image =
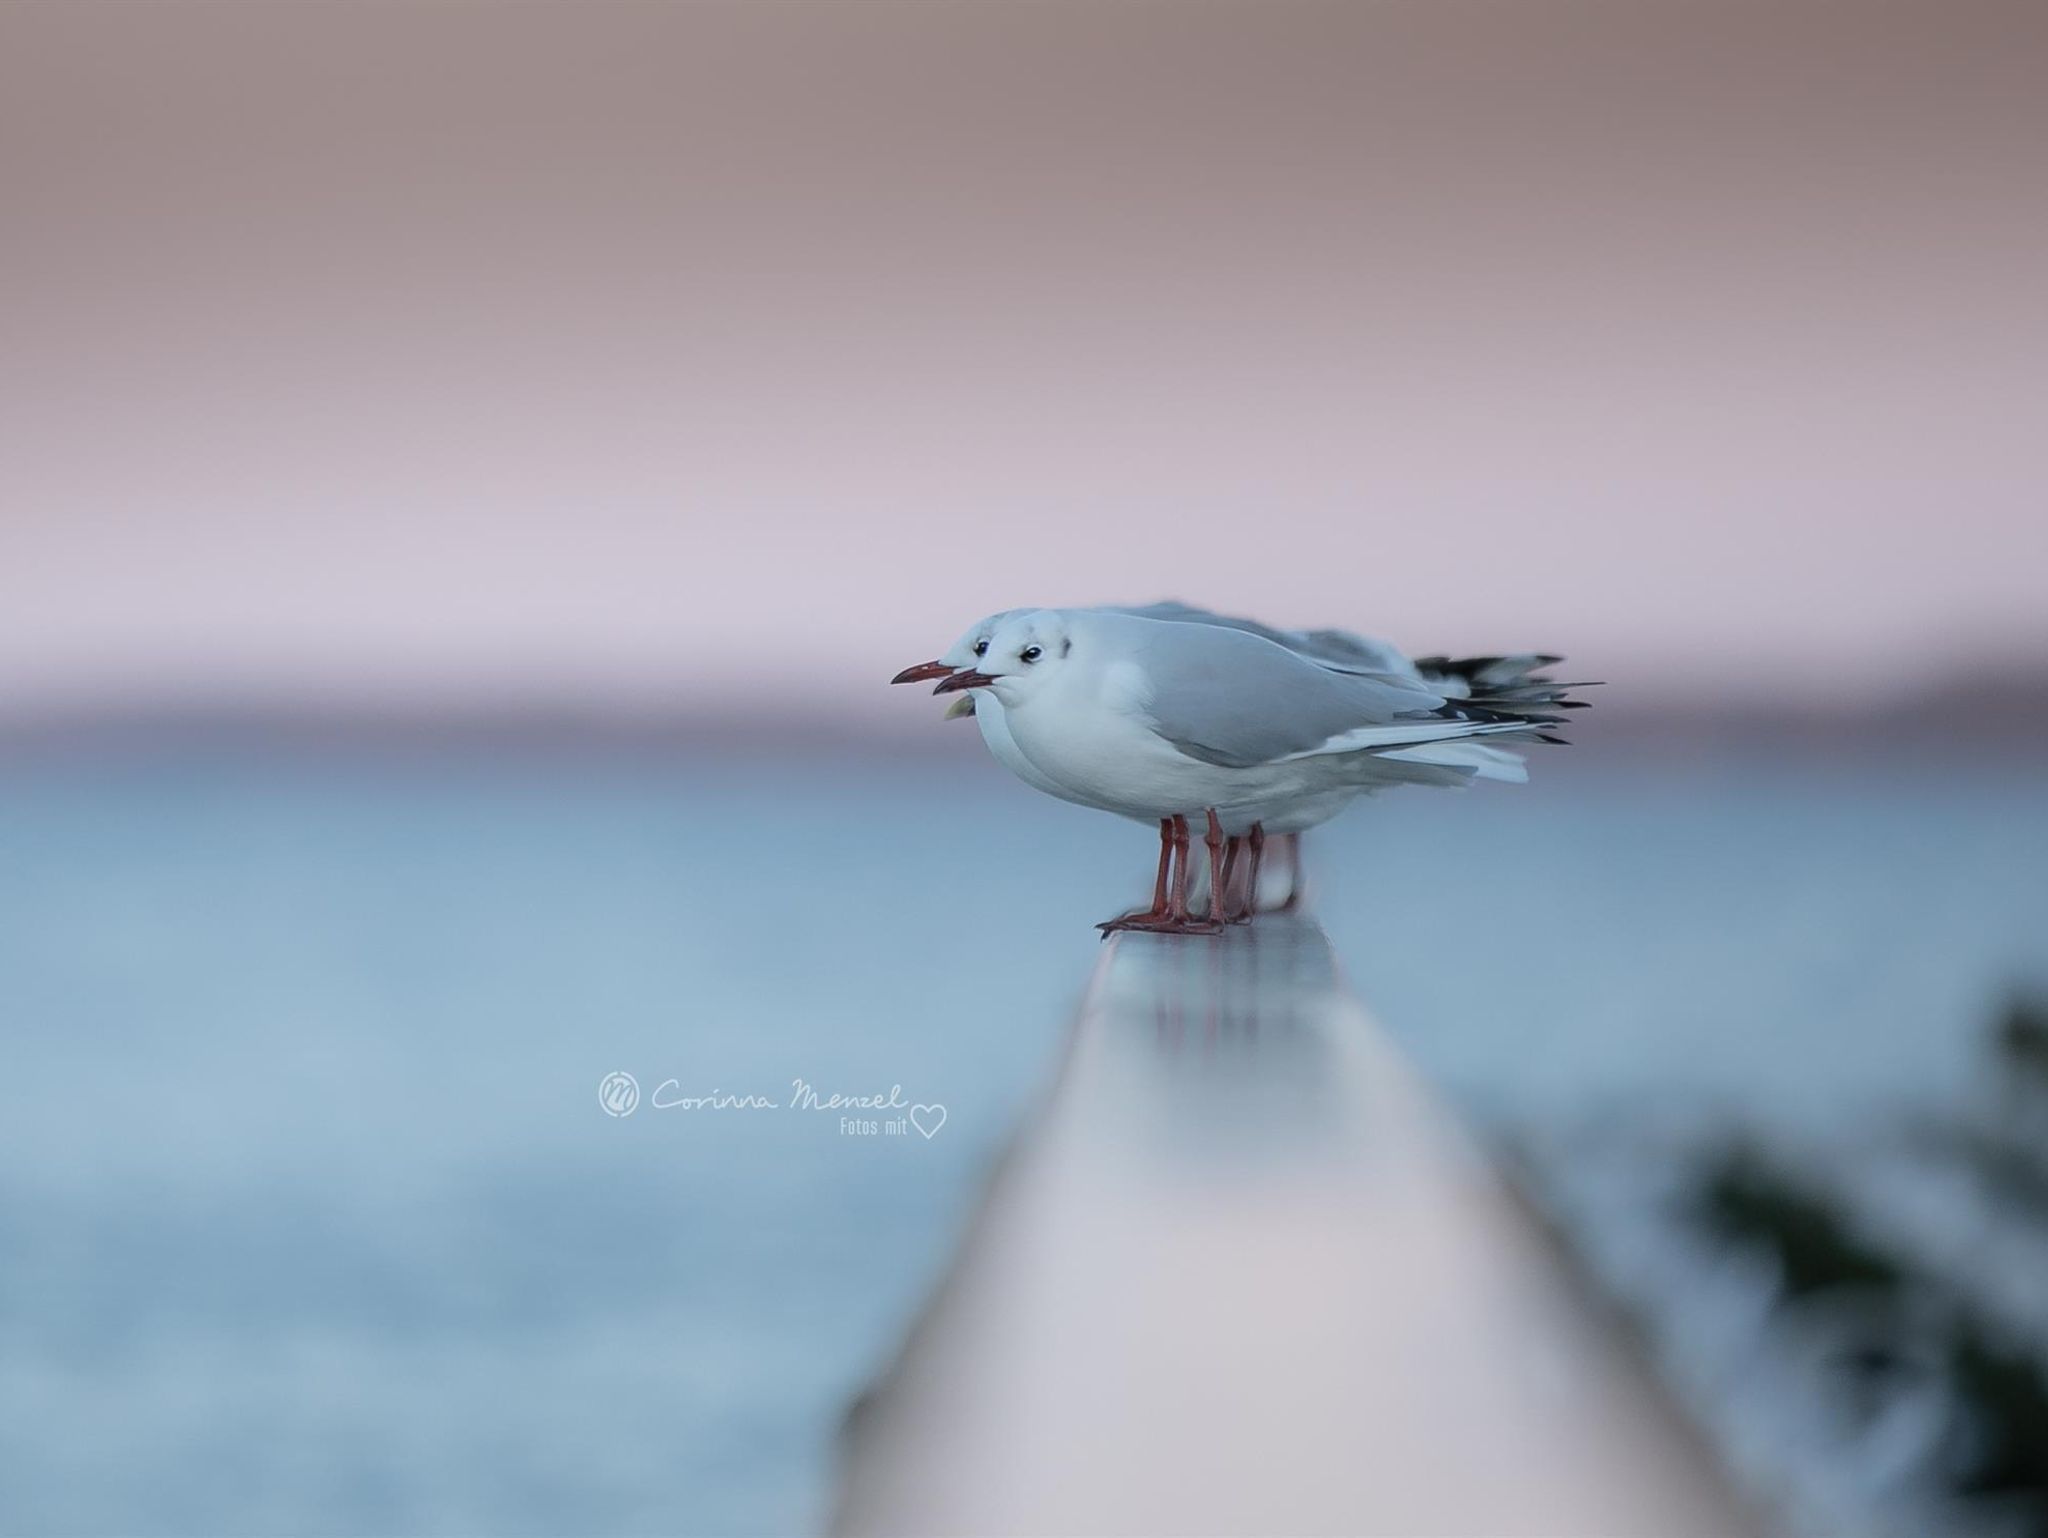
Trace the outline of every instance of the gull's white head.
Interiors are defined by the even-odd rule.
[[[973,669],[988,649],[998,627],[1011,618],[1031,611],[1013,609],[990,614],[968,627],[949,649],[931,661],[914,665],[899,672],[890,682],[901,683],[944,679]],[[974,694],[962,691],[946,712],[947,720],[973,714]],[[950,692],[942,685],[936,692]]]
[[[939,660],[956,670],[974,668],[988,651],[996,632],[1006,621],[1033,611],[1013,609],[994,613],[986,616],[967,629],[948,651],[942,654]]]
[[[915,664],[899,672],[890,682],[897,683],[926,681],[973,667],[986,651],[997,628],[1007,619],[1032,611],[1020,610],[1005,610],[988,615],[969,627],[949,649],[931,661]]]
[[[1000,618],[977,654],[972,670],[956,672],[937,686],[936,692],[988,688],[1006,707],[1022,703],[1039,693],[1067,660],[1074,644],[1065,615],[1056,610],[1016,611]]]

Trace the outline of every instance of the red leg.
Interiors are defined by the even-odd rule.
[[[1219,915],[1221,908],[1221,860],[1223,839],[1215,812],[1209,812],[1209,831],[1205,839],[1209,852],[1211,879],[1211,916],[1198,919],[1188,911],[1191,837],[1186,816],[1176,814],[1170,822],[1173,857],[1173,872],[1165,917],[1155,919],[1148,915],[1134,915],[1100,926],[1107,932],[1126,930],[1180,934],[1213,934],[1225,927]]]
[[[1171,821],[1173,845],[1177,862],[1170,903],[1170,917],[1176,921],[1185,922],[1187,918],[1187,893],[1189,878],[1188,856],[1191,842],[1187,821],[1184,815],[1176,814]]]
[[[1247,875],[1241,907],[1232,922],[1252,923],[1258,914],[1259,886],[1265,837],[1262,825],[1254,823],[1247,838],[1243,841],[1248,848]]]
[[[1169,871],[1175,850],[1172,819],[1162,818],[1160,822],[1160,850],[1152,904],[1149,909],[1135,911],[1098,925],[1105,933],[1134,928],[1152,927],[1168,917],[1168,891]]]
[[[1175,841],[1179,859],[1172,901],[1172,913],[1168,921],[1159,927],[1165,932],[1185,934],[1206,934],[1220,931],[1224,924],[1214,915],[1220,911],[1220,870],[1222,837],[1215,813],[1208,813],[1209,831],[1205,838],[1209,851],[1211,882],[1211,917],[1204,919],[1194,917],[1187,909],[1190,837],[1187,819],[1180,814],[1174,817]]]
[[[1161,880],[1158,891],[1160,902],[1159,911],[1126,915],[1098,926],[1105,934],[1120,931],[1179,932],[1187,922],[1186,894],[1189,876],[1188,855],[1190,840],[1186,818],[1176,816],[1161,822],[1162,850]],[[1169,865],[1172,871],[1170,887],[1164,878]]]
[[[1222,851],[1225,842],[1218,816],[1213,807],[1206,810],[1207,829],[1205,840],[1208,849],[1210,874],[1210,907],[1209,924],[1220,930],[1225,923],[1225,900]]]
[[[1227,836],[1225,840],[1222,872],[1225,891],[1225,907],[1234,922],[1239,907],[1236,891],[1240,867],[1243,859],[1243,839],[1237,836]]]

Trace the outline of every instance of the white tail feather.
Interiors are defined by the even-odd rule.
[[[1451,741],[1424,745],[1380,754],[1380,758],[1441,766],[1471,768],[1475,777],[1509,783],[1526,783],[1528,776],[1525,762],[1519,754],[1469,741]]]
[[[1358,728],[1331,738],[1312,749],[1288,755],[1282,761],[1371,750],[1381,757],[1397,757],[1391,750],[1481,736],[1516,734],[1527,738],[1536,729],[1524,721],[1476,721],[1460,719],[1439,719],[1430,721],[1412,720],[1389,725]]]

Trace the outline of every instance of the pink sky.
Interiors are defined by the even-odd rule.
[[[1422,649],[1549,646],[1641,691],[1857,694],[1999,653],[2048,664],[2048,9],[2037,5],[1512,6],[1431,4],[1202,6],[8,7],[0,11],[0,175],[9,219],[0,297],[0,709],[101,698],[681,698],[795,688],[858,699],[996,606],[1181,597],[1289,623],[1349,624]]]

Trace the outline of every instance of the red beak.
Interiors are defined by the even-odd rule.
[[[935,660],[914,665],[901,671],[889,681],[893,684],[898,684],[923,681],[935,678],[942,678],[952,673],[953,669],[943,662]]]
[[[997,681],[995,677],[976,671],[962,671],[954,673],[936,685],[932,693],[939,694],[988,686]]]

